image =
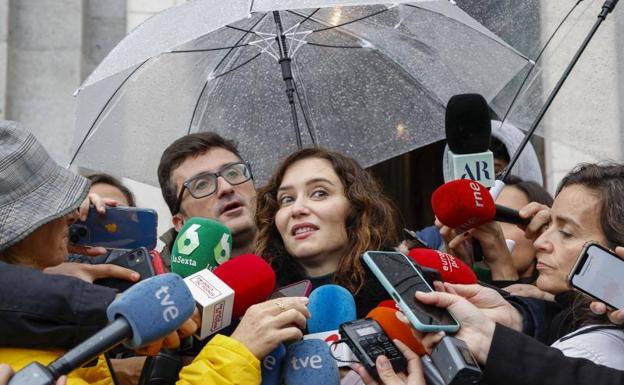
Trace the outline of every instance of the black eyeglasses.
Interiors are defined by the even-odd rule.
[[[211,195],[217,190],[217,179],[221,176],[231,185],[238,185],[246,182],[253,178],[250,166],[247,162],[241,162],[226,165],[222,169],[215,173],[206,172],[197,175],[184,182],[181,190],[178,196],[174,213],[175,215],[179,212],[184,191],[188,190],[190,194],[193,198],[198,199]]]

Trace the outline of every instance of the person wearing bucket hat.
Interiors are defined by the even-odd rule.
[[[61,348],[70,348],[80,341],[79,335],[84,339],[106,325],[106,309],[116,294],[115,290],[97,286],[75,278],[42,274],[42,270],[63,263],[68,251],[68,232],[70,224],[79,217],[79,207],[88,205],[91,199],[87,198],[89,186],[88,180],[61,167],[52,160],[45,150],[32,134],[20,128],[18,123],[0,120],[0,279],[2,294],[0,298],[0,362],[7,362],[16,370],[30,362],[35,355],[41,362],[53,360],[60,352],[34,349]],[[99,382],[103,385],[112,382],[106,362],[101,356],[96,367],[77,371],[69,377],[69,383]],[[181,328],[186,331],[181,337],[192,334],[197,327],[190,320]],[[144,350],[150,353],[159,350],[164,341],[158,341]],[[34,335],[29,334],[20,320],[36,329]],[[164,338],[166,347],[175,347],[172,342],[179,338]],[[69,338],[62,336],[61,331],[70,334]],[[52,334],[60,338],[56,341],[51,339]],[[81,332],[71,331],[71,327]]]

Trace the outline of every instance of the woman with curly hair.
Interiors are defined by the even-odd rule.
[[[360,257],[366,250],[381,250],[387,245],[397,245],[398,229],[396,218],[396,210],[373,177],[354,160],[337,152],[318,148],[306,148],[293,153],[280,163],[267,185],[259,190],[256,218],[259,227],[256,251],[271,263],[276,272],[278,287],[306,279],[311,280],[314,288],[331,283],[340,285],[351,291],[355,298],[358,317],[364,316],[380,302],[389,296],[370,271],[366,270]]]

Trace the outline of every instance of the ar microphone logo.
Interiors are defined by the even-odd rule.
[[[490,175],[490,170],[488,170],[488,163],[485,161],[475,161],[473,166],[474,170],[471,168],[471,163],[465,163],[464,169],[465,173],[462,175],[461,179],[468,179],[480,181],[483,180],[490,180],[492,179]]]
[[[202,226],[198,224],[192,224],[182,235],[182,236],[178,238],[177,245],[178,252],[181,254],[188,255],[192,253],[200,244],[198,235],[197,230]]]

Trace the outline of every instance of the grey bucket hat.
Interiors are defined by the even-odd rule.
[[[65,215],[78,207],[88,194],[89,183],[87,179],[60,166],[51,158],[43,147],[31,133],[21,128],[17,122],[0,120],[0,252],[18,242],[46,223]]]

